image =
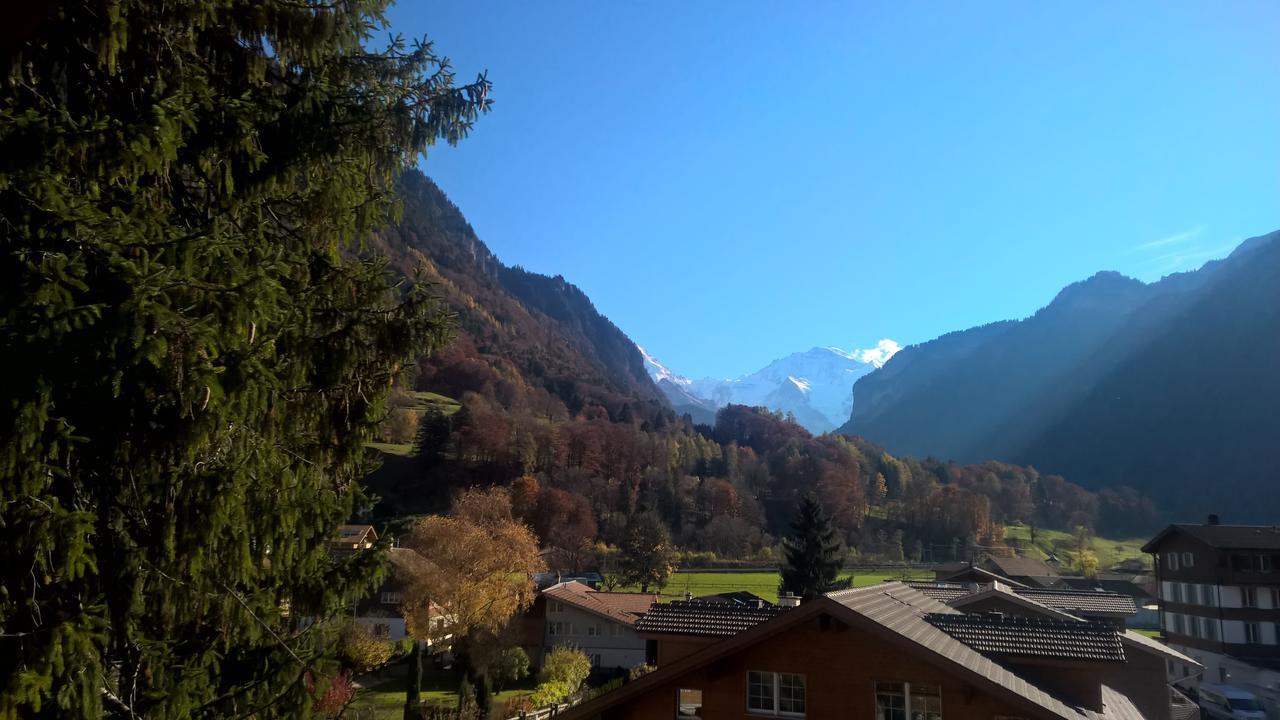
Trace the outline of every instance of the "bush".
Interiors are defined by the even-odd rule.
[[[628,679],[632,681],[637,679],[657,669],[656,666],[647,664],[641,664],[630,668],[628,675]]]
[[[355,688],[351,680],[349,671],[343,670],[328,680],[323,693],[316,698],[312,709],[317,714],[323,717],[339,717],[355,697]],[[310,690],[314,693],[316,688],[309,674],[306,680]]]
[[[528,676],[530,663],[527,653],[519,647],[505,649],[499,656],[494,673],[495,684],[500,690],[508,682],[516,682]]]
[[[559,702],[570,695],[573,691],[568,684],[562,681],[545,681],[538,685],[528,698],[534,707],[540,707]]]
[[[543,683],[552,682],[562,683],[568,687],[567,695],[577,691],[590,674],[592,668],[590,659],[585,652],[577,649],[565,647],[557,647],[547,654],[539,678]]]
[[[350,668],[357,674],[364,673],[384,665],[391,659],[397,647],[392,642],[376,638],[367,627],[356,623],[351,623],[344,628],[339,640],[338,655],[345,666]]]

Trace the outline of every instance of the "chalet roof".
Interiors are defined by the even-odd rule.
[[[1028,588],[1011,586],[1001,582],[995,582],[989,585],[983,586],[966,595],[949,600],[947,604],[953,608],[962,609],[974,604],[993,600],[1018,609],[1028,611],[1036,616],[1061,620],[1080,621],[1081,619],[1061,609],[1045,604],[1027,596],[1025,592]],[[1014,611],[1009,614],[1020,614]]]
[[[1001,657],[1028,657],[1086,661],[1125,662],[1124,648],[1119,635],[1114,627],[1106,623],[1026,617],[992,613],[957,614],[951,613],[928,614],[927,620],[936,627],[985,655]]]
[[[656,599],[653,594],[597,591],[578,581],[570,581],[553,585],[542,592],[544,596],[630,626],[634,626],[637,620],[647,612]]]
[[[1018,588],[1013,591],[1021,596],[1058,610],[1091,616],[1104,616],[1127,617],[1136,615],[1137,609],[1132,595],[1102,591],[1030,588]]]
[[[328,541],[328,550],[330,555],[335,558],[349,557],[359,550],[377,541],[377,534],[372,525],[362,524],[346,524],[339,527],[334,537]]]
[[[665,603],[654,603],[647,612],[636,624],[637,632],[704,636],[733,636],[781,614],[790,608],[764,603],[751,605],[695,599]]]
[[[1049,715],[1066,720],[1141,720],[1141,716],[1126,696],[1106,686],[1102,688],[1104,712],[1099,713],[1070,706],[938,628],[925,618],[930,615],[960,613],[900,582],[889,583],[842,591],[813,600],[656,670],[618,689],[561,713],[562,720],[583,720],[600,716],[602,712],[642,693],[658,689],[684,674],[763,641],[822,615],[827,615],[895,643],[907,651],[917,652],[986,691],[1004,698],[1038,716]]]
[[[337,540],[354,542],[367,539],[374,540],[377,536],[372,525],[364,524],[349,524],[338,527]]]
[[[1193,538],[1214,549],[1227,550],[1280,550],[1280,527],[1275,526],[1249,525],[1195,524],[1172,524],[1158,534],[1142,547],[1143,552],[1156,552],[1160,544],[1171,535],[1179,532]]]
[[[948,572],[938,571],[936,575],[937,580],[944,582],[959,583],[968,583],[972,582],[987,583],[997,580],[1008,583],[1022,585],[1010,579],[1004,575],[993,572],[984,568],[965,563],[964,565]]]
[[[921,581],[909,581],[904,583],[924,595],[940,602],[946,603],[973,594],[974,590],[972,586],[958,583]]]
[[[740,590],[701,596],[691,599],[699,601],[706,602],[748,606],[756,606],[760,604],[774,605],[762,597],[748,591],[742,591]]]
[[[1120,636],[1126,647],[1135,648],[1140,650],[1154,653],[1166,658],[1171,659],[1196,667],[1204,667],[1201,663],[1188,656],[1157,640],[1131,630],[1126,630]]]
[[[999,590],[1039,604],[1055,611],[1088,616],[1128,617],[1136,614],[1137,608],[1132,596],[1123,594],[1104,591],[1025,587],[1001,580],[992,584],[977,586],[955,583],[918,581],[907,583],[914,589],[936,600],[953,605],[960,600],[968,601],[972,597]]]
[[[992,556],[983,561],[997,572],[1008,577],[1018,578],[1025,577],[1057,577],[1061,575],[1058,569],[1042,560],[1026,557],[998,557]]]

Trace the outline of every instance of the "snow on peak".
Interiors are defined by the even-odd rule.
[[[666,380],[678,386],[685,387],[692,384],[691,380],[673,372],[646,351],[642,346],[636,345],[643,358],[646,369],[652,380],[656,383],[662,380]]]
[[[788,375],[787,380],[803,393],[808,393],[812,384],[806,379]]]

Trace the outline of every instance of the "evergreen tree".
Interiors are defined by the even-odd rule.
[[[790,592],[805,600],[816,598],[828,592],[849,587],[849,580],[836,580],[842,565],[842,548],[838,532],[815,495],[809,494],[803,498],[797,513],[791,524],[792,533],[783,540],[784,561],[780,569],[782,578],[779,589],[780,594]]]
[[[6,637],[0,668],[0,717],[301,717],[313,706],[309,679],[331,674],[336,611],[374,583],[382,558],[375,551],[334,562],[325,543],[365,498],[358,483],[368,469],[364,444],[385,415],[388,389],[410,361],[443,340],[448,322],[439,304],[416,285],[393,286],[384,262],[362,257],[359,242],[393,216],[397,175],[436,140],[457,141],[488,103],[486,79],[461,87],[429,44],[373,46],[387,0],[329,3],[264,0],[68,0],[44,16],[21,45],[6,48],[0,91],[0,336],[6,376],[0,387],[0,623]],[[300,630],[301,616],[319,621]]]

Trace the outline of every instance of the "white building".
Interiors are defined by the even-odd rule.
[[[628,669],[646,663],[646,641],[636,633],[635,624],[656,600],[656,596],[642,593],[601,592],[575,580],[554,585],[543,591],[545,606],[545,620],[543,632],[543,646],[548,651],[555,647],[570,647],[582,650],[591,658],[594,667],[604,669]]]

